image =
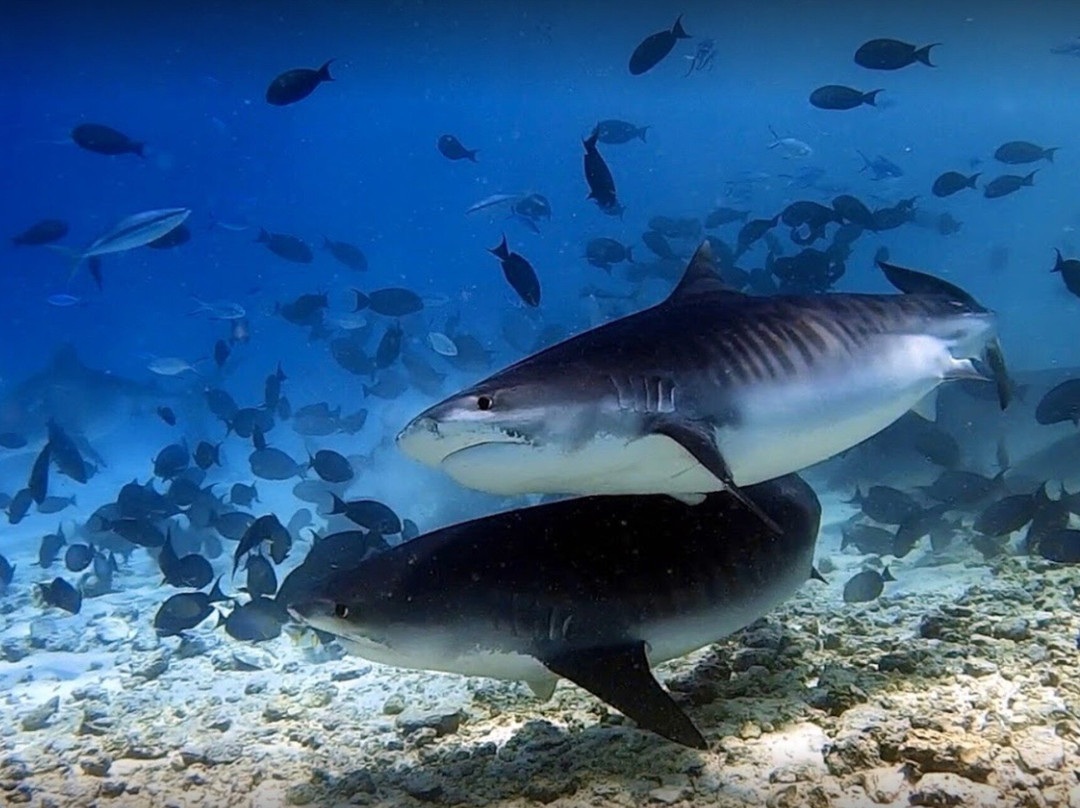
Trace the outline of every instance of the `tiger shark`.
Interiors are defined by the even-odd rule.
[[[712,493],[694,507],[665,496],[602,496],[577,498],[499,513],[426,533],[382,553],[344,564],[306,561],[290,575],[286,608],[303,623],[335,636],[348,651],[372,661],[399,667],[525,681],[540,698],[550,698],[559,679],[567,678],[658,735],[693,748],[707,748],[705,737],[650,673],[650,667],[695,651],[753,622],[790,597],[813,573],[812,561],[821,518],[821,505],[811,488],[795,474],[746,489],[744,495],[783,529],[779,534],[769,531],[729,493]]]
[[[729,288],[714,270],[707,240],[696,252],[670,297],[653,307],[589,330],[523,359],[420,413],[397,435],[397,445],[406,455],[443,471],[464,486],[496,494],[669,494],[692,502],[711,491],[738,489],[809,467],[867,439],[925,400],[946,380],[987,377],[971,360],[983,357],[998,380],[999,392],[1007,389],[994,314],[957,287],[929,275],[889,264],[881,264],[887,278],[905,294],[838,294],[756,297]]]
[[[150,385],[145,385],[118,375],[88,367],[81,361],[72,345],[66,344],[58,349],[47,366],[40,371],[0,392],[0,433],[12,433],[26,438],[28,449],[36,451],[45,439],[48,421],[54,420],[76,439],[98,440],[129,426],[131,415],[141,412],[151,412],[162,399],[162,393]]]

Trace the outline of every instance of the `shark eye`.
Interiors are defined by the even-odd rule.
[[[340,619],[346,619],[350,613],[350,609],[344,604],[339,603],[335,605],[334,612],[335,616]]]
[[[479,410],[484,411],[490,410],[494,403],[492,398],[486,395],[482,395],[477,398],[477,406]]]

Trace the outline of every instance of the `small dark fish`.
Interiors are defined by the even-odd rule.
[[[76,498],[74,495],[70,497],[47,496],[42,502],[38,504],[36,509],[39,514],[50,514],[57,513],[69,507],[76,505]]]
[[[863,603],[875,600],[883,591],[885,582],[895,581],[887,566],[881,573],[875,570],[865,570],[855,575],[844,585],[843,598],[846,603]]]
[[[639,139],[645,143],[648,126],[640,127],[625,121],[614,119],[599,121],[596,127],[599,142],[612,145],[624,144],[634,139]]]
[[[665,260],[677,260],[678,256],[673,251],[669,243],[663,234],[655,230],[647,230],[642,235],[642,240],[649,249],[652,252],[658,257]]]
[[[880,89],[864,92],[846,86],[836,85],[827,85],[815,89],[811,94],[809,99],[811,104],[818,108],[828,110],[849,110],[864,105],[876,106],[876,96],[883,90]]]
[[[165,480],[171,480],[188,468],[190,461],[190,450],[185,442],[165,446],[158,454],[153,461],[154,469],[154,475]]]
[[[895,534],[891,553],[898,558],[903,558],[912,550],[917,542],[924,536],[930,534],[932,543],[936,534],[944,526],[943,515],[948,509],[948,505],[940,505],[914,512],[899,524]]]
[[[832,200],[832,206],[835,213],[843,220],[847,222],[857,224],[868,230],[874,230],[875,222],[872,211],[859,199],[850,195],[839,195]]]
[[[38,561],[39,565],[43,568],[49,568],[56,560],[62,547],[66,544],[66,539],[61,528],[56,534],[48,534],[43,537],[39,548]]]
[[[973,529],[982,534],[995,537],[1004,536],[1021,529],[1034,518],[1036,507],[1036,498],[1029,494],[1021,494],[1006,497],[987,506],[975,519]]]
[[[587,198],[595,201],[602,211],[612,211],[619,207],[616,194],[615,182],[608,166],[596,147],[598,132],[594,130],[591,136],[582,143],[585,149],[584,162],[584,170],[586,181],[590,190]]]
[[[239,437],[250,438],[257,426],[264,433],[269,432],[274,426],[273,413],[263,408],[250,407],[237,410],[230,423],[231,428]]]
[[[170,426],[175,426],[177,422],[177,419],[174,411],[169,406],[159,406],[157,409],[157,413],[161,419],[163,421]]]
[[[1014,175],[1003,175],[996,178],[984,186],[984,198],[999,198],[1010,194],[1026,186],[1033,186],[1033,180],[1037,169],[1024,176]]]
[[[89,123],[76,126],[71,133],[72,140],[83,149],[105,155],[117,155],[131,153],[144,157],[144,144],[133,140],[126,135],[110,127],[99,124]]]
[[[80,544],[69,545],[65,553],[65,565],[70,572],[80,572],[88,568],[94,559],[95,551],[92,545]]]
[[[166,535],[157,525],[145,518],[125,517],[106,521],[102,525],[104,530],[110,530],[128,541],[143,547],[162,547],[166,540]]]
[[[1022,141],[1013,141],[1004,144],[995,151],[994,157],[1000,162],[1012,165],[1026,164],[1045,159],[1053,163],[1054,154],[1059,147],[1044,148],[1033,143]]]
[[[1056,254],[1056,261],[1052,272],[1060,273],[1067,289],[1075,296],[1080,297],[1080,260],[1072,258],[1068,259],[1063,259],[1060,250],[1055,250]]]
[[[912,446],[916,452],[933,464],[947,468],[952,468],[959,464],[960,458],[960,448],[958,443],[951,435],[939,428],[928,424],[917,431],[912,438]]]
[[[881,38],[868,41],[859,47],[854,56],[854,61],[864,68],[880,70],[896,70],[918,62],[931,67],[935,67],[930,60],[930,50],[941,43],[935,43],[919,48],[913,45],[892,39]]]
[[[253,474],[261,479],[274,480],[285,480],[295,476],[303,476],[303,467],[282,450],[270,447],[265,449],[254,451],[249,457],[249,463]]]
[[[404,332],[399,323],[395,323],[388,327],[379,342],[374,358],[376,368],[385,369],[394,363],[400,356]]]
[[[351,521],[368,530],[383,535],[390,535],[400,533],[402,529],[402,524],[399,517],[386,505],[376,500],[366,499],[345,502],[335,495],[331,493],[333,504],[330,514],[343,515]]]
[[[1074,426],[1080,426],[1080,379],[1071,379],[1057,385],[1046,393],[1036,406],[1035,419],[1040,425],[1048,425],[1066,421],[1072,422]]]
[[[897,525],[913,514],[921,510],[916,500],[909,495],[897,489],[886,486],[876,485],[869,488],[866,496],[857,490],[855,495],[850,502],[859,505],[865,514],[879,523]]]
[[[260,233],[255,243],[262,243],[272,252],[282,258],[291,262],[307,264],[313,261],[314,256],[310,248],[304,241],[297,237],[289,234],[272,233],[264,229],[260,229]]]
[[[79,483],[87,483],[87,465],[74,442],[54,419],[49,419],[48,424],[48,443],[50,444],[52,461],[60,472]]]
[[[629,61],[629,72],[633,75],[641,75],[653,68],[669,54],[674,47],[678,39],[690,38],[681,25],[681,14],[671,29],[657,32],[645,38],[634,50]]]
[[[851,546],[856,547],[861,553],[868,554],[884,555],[891,552],[894,544],[894,535],[889,531],[883,528],[871,525],[859,523],[853,524],[847,523],[842,526],[841,533],[841,549]]]
[[[218,626],[224,626],[226,633],[235,639],[242,641],[259,642],[274,639],[280,635],[282,626],[289,618],[286,610],[272,599],[257,597],[246,603],[233,609],[228,617],[219,619]]]
[[[239,410],[237,403],[229,393],[221,389],[209,388],[205,393],[207,404],[212,414],[224,421],[231,422]]]
[[[11,239],[14,246],[39,246],[52,243],[64,237],[68,232],[68,225],[65,221],[57,219],[47,219],[36,222]]]
[[[249,507],[254,502],[259,502],[258,495],[255,485],[247,485],[240,483],[234,483],[230,490],[230,503],[240,507]]]
[[[17,449],[25,447],[28,443],[27,439],[23,434],[8,432],[6,433],[0,433],[0,447],[11,449]]]
[[[354,472],[348,460],[343,456],[335,451],[323,449],[316,452],[310,462],[311,467],[322,480],[331,483],[340,483],[350,481],[354,476]]]
[[[39,505],[44,501],[47,495],[48,483],[48,475],[50,460],[50,446],[47,442],[36,458],[30,473],[27,487],[34,502]]]
[[[354,289],[356,298],[355,311],[369,309],[377,314],[390,317],[401,317],[421,311],[424,307],[422,299],[416,294],[408,289],[391,287],[379,290],[366,294]]]
[[[966,188],[975,189],[977,180],[981,176],[981,172],[967,176],[954,170],[942,174],[933,182],[932,193],[937,197],[942,198],[950,196]]]
[[[81,611],[82,595],[78,590],[64,579],[58,577],[48,584],[39,584],[39,590],[42,598],[46,605],[57,607],[72,614],[77,614]]]
[[[308,518],[310,521],[310,513],[303,509],[295,514],[288,527],[284,530],[273,530],[270,537],[270,556],[274,563],[279,565],[283,563],[288,556],[293,544],[293,527],[298,515],[305,513],[309,514]]]
[[[926,495],[939,502],[956,506],[973,504],[987,496],[1001,483],[1003,473],[993,478],[988,478],[973,472],[958,470],[950,470],[943,472],[930,486],[920,486]]]
[[[350,269],[361,272],[368,270],[368,261],[362,250],[353,244],[341,241],[333,241],[324,235],[324,248],[328,250],[337,261]]]
[[[511,252],[507,245],[507,241],[504,234],[501,244],[494,248],[488,250],[499,259],[505,278],[526,305],[533,307],[539,306],[541,295],[540,284],[535,271],[527,259],[515,252]]]
[[[330,66],[334,59],[330,59],[318,69],[303,68],[291,69],[277,76],[270,84],[266,92],[266,99],[269,104],[277,106],[283,106],[298,102],[310,95],[320,83],[334,80],[329,71]]]
[[[153,623],[156,633],[161,637],[180,636],[184,631],[193,629],[214,612],[210,596],[202,592],[189,592],[173,595],[164,601],[155,615]]]
[[[439,137],[437,144],[438,151],[449,160],[454,161],[467,159],[473,162],[477,162],[476,155],[478,150],[468,150],[453,134],[444,134]]]
[[[276,371],[268,376],[265,381],[264,388],[264,407],[269,410],[275,410],[278,404],[281,394],[281,388],[282,384],[287,378],[282,369],[279,361]]]
[[[1037,550],[1038,554],[1050,561],[1073,564],[1080,563],[1080,530],[1065,528],[1061,528],[1048,533],[1041,538]]]
[[[365,384],[361,386],[365,397],[371,395],[384,400],[392,400],[401,396],[408,388],[408,382],[404,375],[392,369],[388,369],[380,373],[374,384]]]
[[[201,589],[209,584],[213,579],[213,570],[209,561],[201,555],[193,553],[178,557],[173,547],[171,534],[169,534],[158,558],[158,562],[166,583],[176,587],[189,587],[195,589]]]
[[[231,349],[225,340],[220,339],[216,341],[213,354],[214,360],[218,368],[222,368],[227,361],[231,353]]]
[[[749,211],[742,211],[727,207],[720,207],[715,209],[706,216],[704,223],[705,228],[712,229],[728,224],[736,222],[745,222],[749,215]]]
[[[585,257],[589,264],[610,273],[614,264],[626,261],[633,262],[631,248],[614,239],[604,237],[591,239],[586,245]]]
[[[740,255],[760,239],[779,222],[779,214],[769,219],[758,219],[747,221],[739,231],[737,238],[736,254]]]
[[[27,487],[17,492],[9,504],[7,509],[8,519],[8,523],[12,525],[18,524],[26,516],[33,501],[33,495]]]
[[[256,520],[252,514],[241,511],[228,511],[216,515],[213,519],[213,527],[223,538],[240,541]]]
[[[270,562],[261,555],[252,554],[248,556],[246,568],[246,586],[248,593],[254,597],[264,595],[273,596],[277,590],[278,586],[277,576]]]
[[[11,564],[3,555],[0,555],[0,588],[6,587],[10,585],[13,579],[14,573],[16,566]]]
[[[186,243],[191,240],[191,231],[184,223],[180,225],[156,239],[147,243],[146,246],[155,249],[171,249]]]
[[[213,465],[221,466],[220,455],[220,450],[221,444],[212,444],[206,441],[200,441],[193,454],[193,458],[199,469],[207,470]]]

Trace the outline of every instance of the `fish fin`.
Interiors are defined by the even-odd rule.
[[[687,505],[694,506],[698,505],[705,501],[706,497],[704,493],[674,493],[669,496]]]
[[[782,535],[783,531],[776,522],[739,488],[734,484],[731,473],[716,445],[708,424],[700,422],[681,421],[669,418],[662,419],[658,418],[653,421],[651,433],[663,435],[675,441],[721,482],[726,490],[755,515],[776,535]]]
[[[916,49],[913,55],[916,60],[930,67],[937,67],[930,60],[930,53],[931,49],[940,45],[942,43],[933,43],[920,48]]]
[[[827,579],[825,578],[815,566],[811,567],[810,579],[819,581],[823,583],[828,583]]]
[[[318,74],[320,81],[334,81],[334,79],[329,72],[329,66],[335,61],[334,57],[323,64],[318,71]]]
[[[877,89],[862,94],[862,103],[873,106],[876,106],[876,98],[879,93],[883,91],[882,89]]]
[[[688,263],[681,280],[671,293],[665,302],[685,300],[695,296],[720,292],[742,295],[738,291],[725,282],[716,271],[710,241],[706,238],[697,249]]]
[[[972,296],[956,285],[935,276],[879,260],[876,264],[883,272],[890,283],[900,291],[906,294],[938,294],[985,312],[986,311]]]
[[[558,677],[545,677],[526,680],[526,684],[538,699],[545,702],[551,699],[558,681]]]
[[[671,30],[672,35],[677,39],[690,38],[690,36],[683,28],[681,23],[682,15],[680,15],[676,20]]]
[[[935,422],[937,418],[937,412],[938,388],[937,387],[917,402],[910,410],[923,419],[931,422]]]
[[[501,260],[506,260],[509,256],[510,253],[505,235],[503,234],[501,243],[494,248],[490,248],[488,251],[497,257]]]
[[[672,741],[692,748],[707,749],[707,742],[688,717],[651,674],[645,652],[645,642],[637,641],[631,643],[598,648],[566,650],[538,657],[543,664],[553,672],[573,682],[633,720],[640,726]]]
[[[1001,410],[1005,410],[1011,401],[1014,390],[1014,385],[1008,374],[1000,342],[996,337],[987,344],[985,351],[985,360],[996,386]]]

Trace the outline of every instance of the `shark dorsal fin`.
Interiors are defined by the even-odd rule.
[[[715,269],[711,244],[706,238],[692,256],[680,281],[668,297],[667,302],[685,301],[693,297],[721,292],[739,294],[739,292],[724,281]]]

